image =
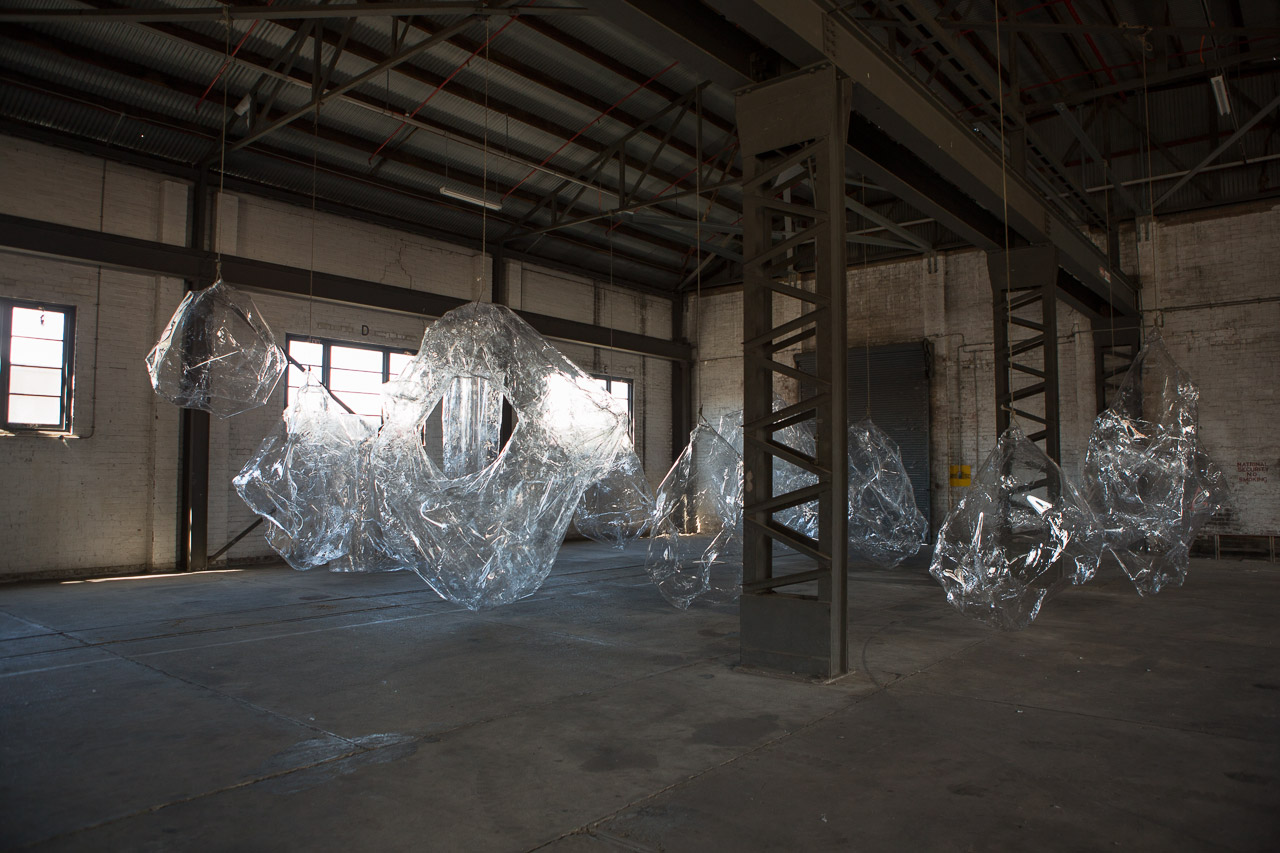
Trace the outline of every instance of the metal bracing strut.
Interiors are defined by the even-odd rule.
[[[738,92],[737,112],[744,167],[744,525],[743,592],[741,600],[741,660],[745,667],[830,679],[847,673],[846,549],[847,545],[845,147],[851,88],[829,62]],[[815,540],[781,523],[774,513],[816,500],[819,511],[819,535]],[[784,460],[815,475],[818,484],[783,494],[773,493],[774,460]],[[817,452],[811,457],[777,441],[775,432],[796,422],[814,424]],[[816,373],[812,377],[774,357],[796,342],[812,340],[816,351]],[[814,385],[816,394],[774,412],[775,381],[790,379]],[[811,559],[814,568],[797,570],[773,564],[776,545]],[[812,270],[812,287],[797,274],[796,259]]]
[[[1057,338],[1058,253],[1052,246],[1031,246],[987,253],[988,267],[992,284],[995,355],[996,421],[997,433],[1004,433],[1014,415],[1036,425],[1026,433],[1031,442],[1043,442],[1043,450],[1056,462],[1060,461],[1060,430]]]

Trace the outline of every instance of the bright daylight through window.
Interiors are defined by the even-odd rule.
[[[339,399],[355,412],[376,424],[381,420],[381,385],[398,375],[414,356],[412,352],[373,346],[353,345],[331,341],[291,337],[287,341],[289,355],[298,362],[310,368],[321,382]],[[286,407],[292,404],[295,391],[303,383],[303,373],[296,367],[291,365],[288,371]]]
[[[0,299],[0,415],[4,429],[10,431],[68,432],[70,428],[74,308]]]

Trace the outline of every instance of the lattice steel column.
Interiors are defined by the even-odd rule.
[[[737,114],[744,167],[744,569],[741,605],[741,653],[743,666],[831,679],[847,672],[846,550],[847,546],[846,369],[846,245],[844,205],[844,164],[849,111],[849,84],[825,63],[738,92]],[[774,514],[816,500],[820,520],[816,540],[783,524]],[[772,473],[777,459],[815,475],[817,484],[784,494],[774,494]],[[776,441],[778,429],[811,421],[817,437],[813,457]],[[774,359],[780,350],[813,339],[817,355],[815,376]],[[775,381],[786,378],[814,385],[817,394],[774,412]],[[811,559],[816,568],[774,567],[775,544]]]
[[[987,252],[987,258],[993,293],[995,352],[996,423],[998,433],[1005,432],[1014,413],[1039,427],[1027,432],[1032,442],[1042,442],[1044,451],[1056,462],[1060,462],[1060,429],[1057,337],[1058,259],[1056,250],[1049,246],[1030,246],[1004,251]]]

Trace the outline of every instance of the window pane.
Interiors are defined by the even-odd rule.
[[[65,329],[65,315],[61,312],[13,307],[11,332],[14,336],[62,341]]]
[[[10,347],[10,365],[16,365],[61,368],[64,362],[63,357],[63,342],[54,340],[45,340],[12,336]]]
[[[370,371],[376,373],[381,376],[383,364],[383,351],[337,346],[332,346],[331,351],[331,368],[339,368]]]
[[[410,354],[398,353],[389,353],[389,376],[393,379],[399,376],[405,367],[413,360],[414,356]]]
[[[9,398],[9,419],[10,423],[56,426],[62,426],[62,402],[60,397],[41,397],[12,394]]]
[[[340,399],[349,406],[357,414],[377,417],[381,416],[381,394],[356,393],[348,391],[346,392],[335,392],[334,396]]]
[[[622,381],[614,380],[612,388],[612,394],[614,397],[629,403],[631,395],[631,383]]]
[[[11,369],[9,393],[60,397],[62,393],[62,373],[61,369],[45,368],[21,367],[16,366]]]
[[[360,371],[344,370],[335,368],[330,370],[330,389],[335,392],[342,391],[352,391],[366,393],[380,394],[382,382],[380,369],[377,373]]]
[[[323,344],[319,343],[300,340],[290,340],[288,350],[290,355],[300,363],[318,367],[322,365]]]

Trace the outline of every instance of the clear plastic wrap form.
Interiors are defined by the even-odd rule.
[[[1199,528],[1220,508],[1224,492],[1223,476],[1204,451],[1198,435],[1198,389],[1175,363],[1159,336],[1150,338],[1124,378],[1110,407],[1098,416],[1090,436],[1084,469],[1087,496],[1105,531],[1107,543],[1140,594],[1151,595],[1170,585],[1181,586],[1188,571],[1190,546]]]
[[[949,603],[961,612],[1003,629],[1021,629],[1035,619],[1046,599],[1065,583],[1084,583],[1095,575],[1103,546],[1101,531],[1085,500],[1046,454],[1013,425],[1002,435],[975,478],[970,490],[945,520],[938,534],[930,570],[945,590]]]
[[[356,503],[354,519],[349,539],[349,548],[346,554],[328,563],[329,571],[361,573],[405,570],[410,568],[399,559],[388,543],[379,515],[379,503],[377,497],[377,487],[371,463],[373,435],[358,445]]]
[[[627,439],[626,417],[612,397],[508,308],[472,302],[447,313],[426,331],[418,355],[384,391],[385,422],[371,452],[383,534],[399,562],[413,569],[444,598],[474,609],[503,605],[534,593],[549,573],[574,512],[587,486],[603,477]],[[488,383],[518,416],[507,444],[490,456],[494,429],[478,419],[494,417],[487,393],[479,396],[478,418],[441,419],[444,447],[475,448],[459,455],[465,461],[450,474],[434,461],[423,445],[423,427],[434,408],[455,393],[461,404],[464,395],[451,386],[478,380]]]
[[[890,569],[918,551],[927,541],[927,522],[915,504],[914,493],[896,444],[868,419],[848,427],[847,438],[849,553]],[[773,465],[773,492],[775,496],[805,488],[818,482],[816,476],[780,458],[775,458]],[[778,521],[811,538],[818,537],[818,503],[813,501],[774,514]],[[811,456],[816,453],[816,439],[810,422],[787,426],[774,434],[776,441]],[[715,430],[741,454],[742,445],[742,411],[722,415]],[[787,404],[776,398],[773,405],[775,412]]]
[[[654,511],[654,496],[632,442],[629,437],[602,478],[588,486],[574,514],[573,523],[578,532],[586,537],[621,549],[642,535],[647,528]]]
[[[208,411],[222,419],[262,405],[267,401],[286,366],[286,360],[267,325],[249,296],[219,280],[206,289],[190,292],[183,299],[146,361],[153,388],[159,396],[181,407]]]
[[[646,569],[664,599],[684,610],[697,600],[715,604],[734,600],[741,592],[742,530],[742,455],[705,421],[694,428],[687,446],[657,489]]]
[[[349,554],[353,528],[359,519],[360,448],[372,436],[373,427],[360,417],[343,411],[326,390],[308,374],[281,423],[264,441],[232,482],[247,505],[269,523],[267,541],[293,568],[303,570],[322,566]]]
[[[869,419],[864,419],[848,428],[848,474],[849,506],[848,529],[850,552],[886,568],[892,568],[921,549],[928,540],[927,522],[915,503],[914,491],[896,444]]]

